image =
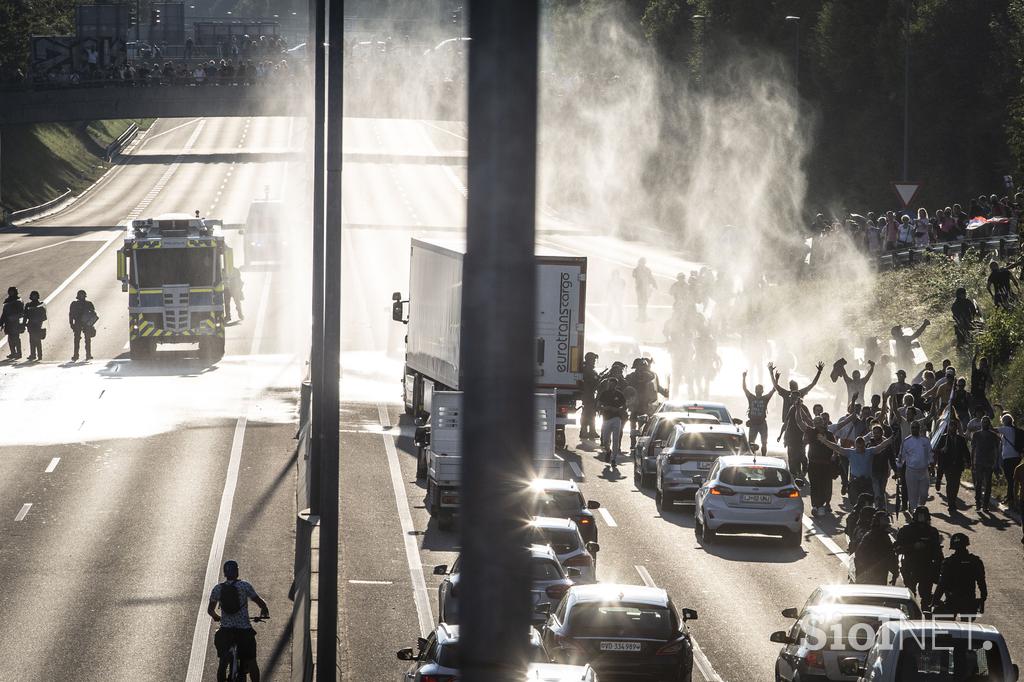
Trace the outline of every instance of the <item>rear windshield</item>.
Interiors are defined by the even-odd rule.
[[[547,559],[535,559],[531,561],[531,574],[532,580],[537,582],[561,580],[564,576],[558,563]]]
[[[904,641],[904,649],[900,654],[896,678],[904,682],[969,681],[973,682],[1007,680],[1002,666],[1000,647],[980,639],[954,638],[944,635],[933,636],[925,634],[922,642],[910,637]]]
[[[899,609],[910,619],[918,619],[922,617],[922,613],[919,606],[915,602],[899,599],[880,597],[858,596],[851,596],[834,600],[838,603],[844,603],[861,605],[876,606]]]
[[[676,438],[673,449],[678,450],[688,450],[717,452],[722,454],[743,453],[745,450],[742,436],[737,434],[717,433],[680,433]]]
[[[672,626],[669,608],[650,606],[583,604],[572,609],[569,620],[568,629],[573,636],[584,637],[614,637],[665,640],[671,639]]]
[[[864,652],[870,649],[881,623],[888,621],[865,616],[849,616],[845,617],[820,620],[812,617],[807,619],[801,636],[806,639],[806,644],[814,650],[825,646],[846,648]]]
[[[578,513],[583,507],[582,495],[576,491],[554,490],[550,491],[541,491],[536,495],[534,503],[534,515],[559,518]]]
[[[792,484],[792,478],[790,472],[784,469],[774,467],[752,466],[736,466],[723,469],[719,477],[722,482],[733,487],[781,487]]]
[[[538,528],[534,527],[534,541],[539,544],[549,545],[555,553],[560,555],[578,550],[580,547],[580,537],[578,532],[574,530],[564,529],[556,529]]]

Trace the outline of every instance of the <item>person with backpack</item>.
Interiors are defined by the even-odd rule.
[[[248,604],[250,599],[261,608],[260,619],[269,618],[269,607],[249,582],[239,579],[239,569],[237,561],[229,560],[224,563],[223,570],[225,581],[214,586],[211,592],[207,611],[211,618],[219,624],[214,640],[219,659],[218,670],[218,680],[222,682],[226,680],[230,661],[228,655],[232,646],[236,646],[239,661],[253,682],[260,682],[260,673],[257,661],[256,634],[249,619]],[[216,613],[219,605],[220,614]]]

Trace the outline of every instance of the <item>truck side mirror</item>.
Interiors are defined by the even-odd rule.
[[[404,305],[400,299],[393,302],[392,309],[392,318],[394,322],[408,323],[404,316]]]

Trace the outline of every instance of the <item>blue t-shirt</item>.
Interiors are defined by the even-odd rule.
[[[843,453],[849,459],[849,472],[851,477],[856,478],[870,478],[872,474],[872,461],[874,456],[878,450],[876,447],[867,448],[862,452],[858,452],[855,448],[849,449],[844,449]]]

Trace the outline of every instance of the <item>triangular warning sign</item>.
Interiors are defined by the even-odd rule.
[[[892,185],[903,204],[904,208],[909,207],[920,188],[921,183],[917,182],[897,182],[893,181]]]

